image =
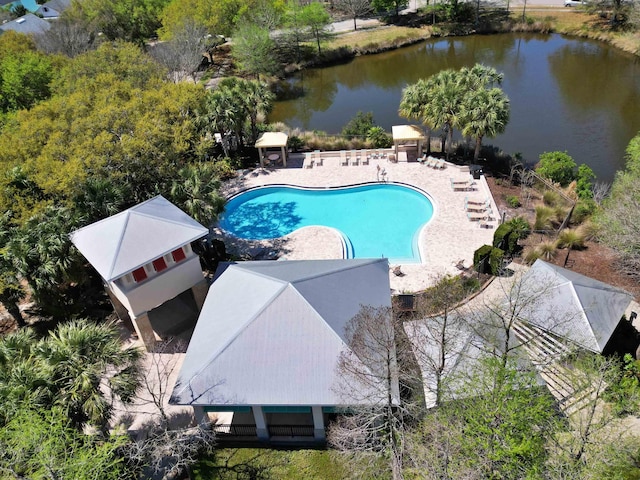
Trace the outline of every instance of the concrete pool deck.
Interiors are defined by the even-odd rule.
[[[380,181],[377,166],[386,170],[387,181],[409,184],[421,189],[429,194],[434,205],[434,214],[431,220],[420,232],[419,241],[422,263],[400,265],[403,276],[394,275],[393,270],[398,264],[390,264],[390,283],[394,293],[416,292],[429,288],[440,275],[460,273],[456,265],[461,261],[465,267],[472,265],[474,250],[485,244],[491,244],[499,218],[499,213],[484,177],[475,181],[475,191],[453,191],[451,181],[463,181],[471,178],[467,167],[459,167],[449,163],[445,169],[433,169],[417,162],[403,162],[393,163],[383,159],[371,161],[369,165],[342,166],[337,162],[326,162],[321,166],[302,168],[302,159],[293,156],[289,159],[287,168],[277,168],[246,170],[223,186],[223,192],[227,197],[251,187],[282,184],[309,187],[335,187]],[[225,240],[229,251],[244,257],[259,256],[263,258],[298,259],[316,259],[343,258],[342,242],[338,234],[331,229],[323,227],[306,227],[279,239],[259,241],[247,241],[234,238],[217,229],[216,234]],[[471,199],[489,199],[492,211],[490,220],[486,222],[488,228],[481,228],[480,222],[469,220],[464,202],[467,196]]]

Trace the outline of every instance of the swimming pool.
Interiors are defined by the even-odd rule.
[[[315,189],[285,186],[273,186],[256,188],[242,193],[229,200],[220,221],[221,228],[239,238],[258,240],[281,237],[305,226],[320,225],[338,229],[347,241],[347,258],[373,258],[386,257],[396,263],[420,262],[420,256],[417,239],[421,228],[433,217],[433,205],[427,195],[411,187],[395,184],[369,184],[360,186],[326,189]]]

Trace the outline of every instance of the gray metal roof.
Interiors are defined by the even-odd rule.
[[[50,29],[50,24],[46,21],[33,14],[29,13],[26,15],[0,25],[0,30],[7,31],[11,30],[25,34],[42,34]]]
[[[111,281],[179,247],[189,243],[207,234],[208,230],[162,196],[157,196],[127,210],[77,230],[71,234],[71,241],[106,281]]]
[[[49,1],[41,5],[37,11],[38,12],[44,7],[54,10],[59,13],[61,13],[65,10],[70,6],[70,0],[49,0]]]
[[[529,322],[562,337],[569,339],[582,347],[595,352],[601,353],[618,325],[621,318],[633,297],[628,292],[610,285],[557,266],[537,260],[523,278],[525,285],[532,290],[539,289],[541,293],[539,301],[523,308],[519,315],[522,320]]]
[[[391,307],[387,259],[331,260],[245,262],[221,266],[222,272],[211,286],[194,332],[171,399],[173,404],[215,405],[340,405],[342,396],[333,390],[338,381],[336,369],[337,360],[346,347],[344,336],[345,325],[365,305],[376,307]]]

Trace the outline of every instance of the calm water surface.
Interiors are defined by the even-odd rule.
[[[430,220],[433,214],[433,205],[427,197],[414,189],[392,184],[375,184],[341,189],[303,189],[291,187],[264,187],[242,193],[228,202],[220,221],[220,227],[237,237],[249,239],[267,239],[281,237],[303,227],[311,225],[323,225],[337,229],[345,235],[351,246],[348,258],[377,258],[385,256],[399,263],[420,262],[420,256],[417,244],[417,237],[422,226]]]
[[[382,54],[360,57],[346,64],[303,72],[300,76],[291,80],[291,84],[302,88],[305,94],[295,99],[277,102],[269,120],[286,122],[290,126],[336,133],[359,111],[373,111],[375,122],[389,131],[392,125],[408,123],[397,115],[402,90],[406,85],[445,69],[456,69],[478,63],[492,66],[504,73],[503,87],[511,101],[511,119],[505,133],[495,139],[486,139],[484,143],[490,143],[509,153],[522,152],[526,161],[533,163],[543,151],[565,150],[579,163],[585,163],[592,167],[599,180],[611,181],[615,172],[624,165],[624,150],[629,141],[640,129],[640,67],[634,57],[598,42],[565,38],[559,35],[504,34],[431,40],[424,43]]]

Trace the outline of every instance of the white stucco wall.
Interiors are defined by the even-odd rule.
[[[126,290],[120,288],[116,282],[109,282],[108,286],[115,295],[133,316],[137,316],[154,308],[184,292],[204,279],[198,256],[192,254],[192,256],[149,278],[143,282]]]

